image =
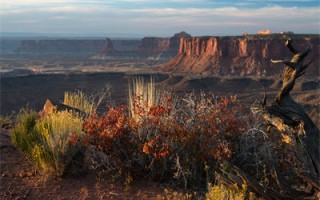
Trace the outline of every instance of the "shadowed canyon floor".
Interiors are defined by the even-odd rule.
[[[46,99],[50,99],[56,102],[61,100],[65,91],[70,91],[81,90],[88,94],[101,89],[107,83],[111,85],[111,100],[118,105],[127,103],[127,98],[128,82],[132,76],[138,75],[143,76],[148,79],[151,73],[155,77],[156,81],[180,95],[193,91],[198,92],[202,91],[207,92],[211,92],[216,95],[225,96],[236,95],[245,108],[249,108],[255,101],[263,98],[264,89],[266,90],[268,102],[275,97],[277,91],[280,86],[280,79],[277,77],[263,77],[259,78],[253,77],[223,76],[213,76],[209,77],[177,75],[161,73],[149,70],[148,72],[141,67],[138,71],[124,72],[99,72],[83,73],[75,72],[71,73],[67,72],[55,74],[54,73],[42,74],[34,74],[21,76],[1,77],[1,114],[4,115],[8,114],[12,111],[17,111],[23,106],[28,105],[37,110],[41,109]],[[319,126],[319,119],[317,113],[319,113],[319,100],[320,94],[319,83],[319,79],[301,79],[296,85],[293,92],[293,97],[300,102],[311,116],[314,122]]]

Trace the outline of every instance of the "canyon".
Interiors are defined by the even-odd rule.
[[[93,39],[41,39],[1,40],[1,63],[4,68],[12,68],[9,62],[23,60],[54,60],[58,62],[57,67],[64,65],[60,63],[62,60],[69,63],[70,61],[90,63],[94,66],[103,66],[108,68],[109,62],[131,63],[145,62],[133,66],[158,66],[159,71],[167,73],[180,73],[207,76],[223,76],[227,75],[238,76],[272,76],[280,74],[283,68],[282,64],[275,64],[271,63],[271,59],[290,58],[290,52],[283,44],[287,38],[291,38],[298,49],[303,49],[308,47],[312,47],[310,58],[313,62],[309,68],[306,75],[315,77],[319,75],[319,67],[320,63],[319,56],[320,44],[319,35],[305,35],[283,34],[230,36],[220,37],[209,36],[207,37],[191,37],[187,32],[180,32],[171,37],[164,38],[156,37],[147,37],[140,39],[121,39],[117,38]]]
[[[152,74],[159,78],[157,82],[166,86],[179,94],[194,91],[212,92],[217,95],[238,95],[240,101],[249,107],[257,99],[261,99],[263,95],[263,88],[267,89],[268,98],[274,96],[281,83],[281,75],[284,68],[283,64],[271,64],[271,59],[291,58],[290,51],[285,47],[284,43],[289,36],[297,49],[302,50],[310,46],[312,50],[307,59],[314,61],[296,86],[294,93],[298,99],[305,102],[304,106],[319,123],[318,113],[319,99],[319,62],[319,35],[295,35],[291,34],[251,35],[223,37],[192,37],[184,31],[168,38],[148,37],[140,39],[127,39],[111,38],[99,39],[95,38],[79,39],[47,39],[43,38],[31,39],[1,39],[0,69],[1,101],[0,114],[8,114],[12,111],[17,111],[28,103],[32,108],[40,109],[46,97],[56,101],[62,98],[64,91],[84,90],[88,95],[107,83],[112,84],[114,98],[118,102],[125,103],[127,99],[127,85],[131,75],[148,76]]]

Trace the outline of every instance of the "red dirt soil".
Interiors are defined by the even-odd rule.
[[[13,199],[17,200],[28,199],[44,199],[48,200],[53,199],[75,199],[79,200],[84,199],[156,199],[158,195],[163,195],[164,187],[156,183],[148,181],[136,181],[126,190],[125,186],[121,182],[117,182],[110,180],[99,180],[93,171],[89,171],[88,174],[83,177],[67,177],[59,179],[45,181],[43,177],[35,170],[30,162],[22,156],[20,152],[11,144],[9,131],[1,128],[0,133],[0,199]]]

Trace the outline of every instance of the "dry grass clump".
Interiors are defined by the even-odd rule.
[[[87,114],[92,114],[94,111],[95,107],[96,107],[94,102],[90,99],[81,91],[77,91],[75,92],[65,92],[64,95],[64,99],[63,104],[67,105],[71,107],[76,108],[86,113]]]
[[[226,199],[231,200],[246,200],[244,199],[253,200],[258,199],[260,198],[256,197],[254,193],[248,191],[246,185],[243,185],[242,188],[240,188],[236,185],[235,184],[233,189],[221,184],[213,185],[209,184],[208,192],[206,194],[206,200],[217,200],[221,199],[222,200]]]

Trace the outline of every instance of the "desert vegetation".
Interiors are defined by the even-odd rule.
[[[170,183],[186,192],[180,193],[168,190],[158,199],[292,199],[315,198],[319,193],[319,173],[318,166],[319,146],[319,130],[299,105],[293,101],[289,94],[297,78],[301,76],[308,66],[301,63],[310,50],[300,53],[294,49],[288,40],[287,45],[294,54],[292,61],[283,61],[287,66],[282,87],[271,106],[267,105],[266,99],[251,106],[251,111],[238,103],[236,96],[217,96],[211,93],[188,93],[178,96],[165,86],[157,84],[153,78],[134,77],[129,81],[128,104],[115,106],[110,103],[106,105],[106,111],[100,112],[97,108],[110,92],[108,87],[88,98],[82,91],[65,93],[63,104],[71,109],[59,109],[55,107],[48,112],[38,113],[24,107],[17,116],[15,125],[11,132],[12,143],[32,162],[39,173],[51,178],[62,177],[68,174],[80,176],[87,170],[99,171],[99,176],[110,176],[122,180],[126,187],[139,178]],[[297,108],[292,112],[292,105]]]
[[[14,145],[33,163],[38,170],[46,176],[51,176],[58,177],[63,176],[67,167],[75,167],[72,173],[78,173],[76,168],[80,169],[83,164],[82,160],[84,157],[84,146],[79,145],[75,142],[72,142],[72,138],[77,137],[81,137],[82,133],[83,120],[76,114],[68,111],[53,112],[40,119],[37,118],[37,113],[31,110],[23,109],[19,113],[15,127],[11,132],[11,138]]]
[[[293,169],[289,169],[293,166],[299,168],[299,159],[295,154],[292,138],[288,136],[279,137],[273,130],[270,134],[262,123],[262,113],[251,114],[239,105],[235,96],[227,97],[221,97],[206,93],[197,94],[189,93],[182,97],[178,97],[169,90],[157,85],[152,78],[149,80],[138,77],[131,82],[127,105],[113,107],[109,105],[106,113],[92,112],[93,103],[89,106],[89,98],[79,91],[66,93],[64,103],[82,110],[90,108],[86,117],[81,116],[75,112],[65,110],[59,111],[53,110],[40,118],[36,112],[29,109],[22,109],[17,117],[15,127],[11,132],[11,137],[14,144],[35,166],[40,172],[51,177],[60,177],[68,173],[80,175],[86,167],[99,171],[104,175],[112,175],[123,180],[127,188],[135,180],[140,177],[157,181],[169,181],[186,190],[207,191],[205,196],[186,193],[167,192],[158,199],[178,198],[183,199],[199,198],[214,199],[220,198],[237,199],[256,199],[262,196],[245,182],[233,182],[237,174],[234,168],[238,168],[268,189],[277,191],[279,186],[277,180],[272,171],[270,162],[279,159],[279,168],[287,177],[286,183],[299,188],[306,187]],[[252,111],[256,109],[253,104]]]

